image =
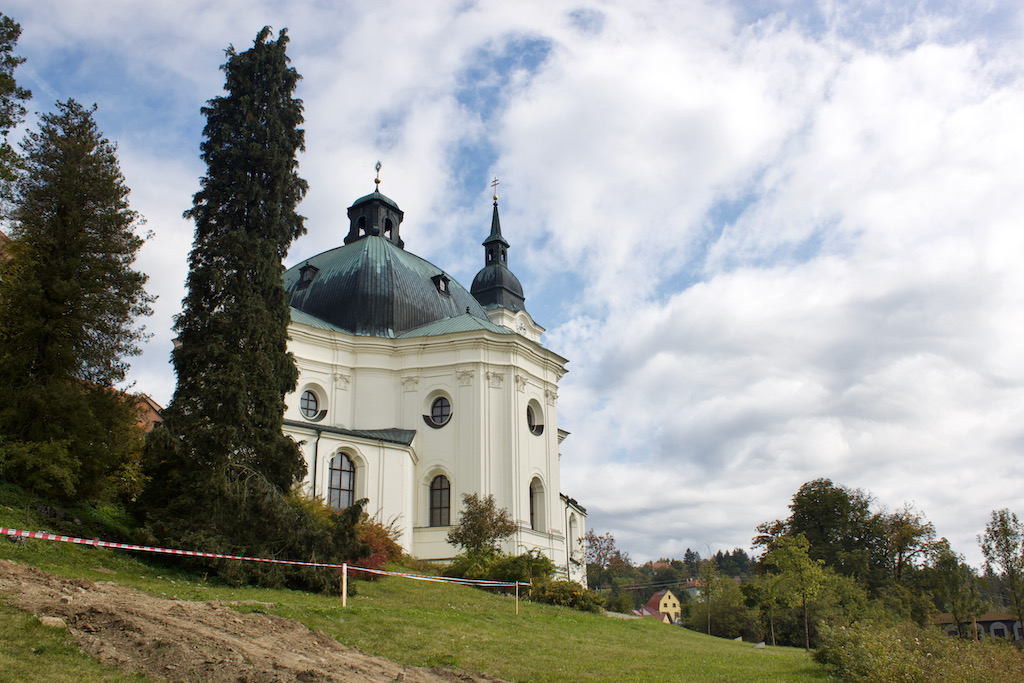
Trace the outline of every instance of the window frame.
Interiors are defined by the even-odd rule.
[[[437,474],[431,481],[428,488],[429,494],[429,509],[428,526],[433,527],[446,527],[451,525],[451,507],[450,503],[451,497],[451,484],[449,478],[443,474]]]
[[[355,503],[356,475],[356,468],[354,460],[348,453],[338,452],[329,460],[328,476],[327,499],[328,506],[339,511],[351,506]],[[345,486],[347,473],[348,487]],[[347,504],[341,505],[347,499]]]
[[[423,415],[424,420],[427,425],[436,429],[440,429],[450,423],[454,413],[450,399],[444,395],[438,395],[431,401],[429,414]]]

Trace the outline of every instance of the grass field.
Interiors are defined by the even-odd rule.
[[[340,642],[406,665],[447,667],[517,681],[821,681],[829,678],[803,651],[786,648],[753,649],[752,645],[714,638],[649,620],[621,620],[522,601],[517,616],[512,598],[465,587],[395,578],[356,583],[358,593],[343,609],[340,599],[288,590],[228,587],[144,561],[142,556],[48,541],[29,541],[19,546],[0,539],[0,558],[26,563],[68,578],[86,577],[94,581],[111,580],[154,594],[189,600],[252,601],[239,609],[287,616],[336,637]],[[46,669],[50,675],[31,675],[34,680],[142,680],[120,676],[74,650],[63,630],[47,628],[10,606],[0,603],[0,681],[25,679],[11,672]],[[25,511],[0,504],[0,525],[24,529]]]

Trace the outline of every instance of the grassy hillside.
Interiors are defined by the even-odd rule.
[[[143,557],[44,541],[30,541],[18,546],[0,538],[0,558],[26,563],[65,577],[111,580],[154,594],[190,600],[248,601],[239,610],[265,612],[295,619],[331,635],[343,643],[408,665],[449,667],[519,681],[817,681],[828,678],[802,651],[784,648],[753,649],[751,645],[712,638],[649,620],[627,621],[523,602],[516,616],[512,598],[463,587],[391,578],[371,583],[357,582],[358,595],[343,609],[339,599],[287,590],[227,587],[142,561]],[[8,605],[0,605],[0,681],[6,672],[32,667],[45,654],[53,672],[66,680],[108,680],[109,670],[89,662],[83,663],[66,652],[66,639],[59,630],[45,628]],[[5,505],[0,497],[0,526],[25,528],[25,510]],[[8,642],[17,635],[18,645]]]

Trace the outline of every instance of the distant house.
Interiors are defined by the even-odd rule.
[[[990,637],[1007,639],[1011,638],[1017,641],[1024,640],[1024,630],[1015,615],[1001,612],[988,612],[981,615],[973,622],[965,622],[960,625],[961,632],[968,634],[973,634],[973,625],[977,626],[979,638]],[[943,629],[947,634],[954,635],[958,632],[952,616],[948,612],[933,617],[932,623]]]
[[[690,598],[695,598],[701,595],[701,583],[699,579],[693,578],[679,585],[679,589],[687,593]]]
[[[656,619],[664,623],[671,623],[669,616],[659,611],[650,609],[646,604],[639,609],[634,610],[634,614],[639,617]]]
[[[666,617],[667,622],[674,622],[680,619],[681,613],[681,608],[678,598],[669,590],[661,590],[654,594],[648,602],[642,607],[640,611],[644,611],[649,614],[640,614],[640,616],[647,616],[650,614],[660,614]]]

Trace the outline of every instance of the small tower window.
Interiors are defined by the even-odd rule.
[[[391,218],[386,218],[384,225],[384,235],[390,238],[392,233],[393,224]]]
[[[536,401],[532,400],[528,403],[526,414],[529,431],[534,435],[539,435],[543,434],[544,428],[542,407]]]

